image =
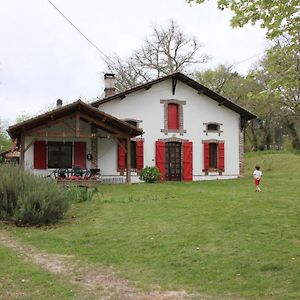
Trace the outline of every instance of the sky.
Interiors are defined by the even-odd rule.
[[[84,102],[94,100],[103,93],[104,84],[103,77],[107,71],[101,54],[82,37],[57,11],[47,0],[0,0],[0,120],[7,125],[13,125],[17,117],[23,115],[36,115],[55,105],[57,99],[62,99],[66,104],[81,98]],[[184,0],[51,0],[85,35],[89,39],[108,56],[115,54],[125,58],[141,46],[146,36],[150,34],[152,26],[166,26],[171,18],[177,22],[185,33],[196,37],[203,46],[200,50],[210,56],[211,60],[200,68],[205,69],[214,67],[220,64],[233,64],[236,71],[245,74],[262,55],[268,45],[265,36],[265,32],[258,26],[248,25],[242,28],[234,29],[230,27],[231,11],[219,11],[215,0],[208,1],[201,5],[195,4],[191,6]]]

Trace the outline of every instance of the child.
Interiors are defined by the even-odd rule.
[[[253,174],[254,179],[256,188],[256,192],[261,192],[261,190],[259,186],[260,184],[260,180],[262,175],[262,171],[260,171],[260,166],[256,166],[254,171]]]

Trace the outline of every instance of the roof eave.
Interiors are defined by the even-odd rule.
[[[64,114],[71,113],[76,107],[80,108],[85,109],[91,113],[98,114],[107,118],[112,121],[112,124],[120,129],[125,132],[128,132],[131,137],[132,137],[144,134],[142,130],[134,126],[112,116],[104,112],[100,111],[96,108],[79,100],[72,103],[45,113],[22,122],[11,126],[7,130],[8,134],[12,139],[20,137],[23,129],[24,129],[29,125],[35,123],[38,125],[39,122],[45,121],[54,116],[59,116]],[[33,124],[33,129],[35,126]]]
[[[249,120],[257,118],[255,115],[238,105],[226,98],[220,95],[208,88],[204,86],[198,82],[179,72],[171,74],[140,85],[127,90],[106,98],[101,99],[90,104],[94,107],[98,107],[100,105],[118,98],[122,99],[126,97],[126,95],[130,94],[134,92],[145,88],[149,86],[172,78],[181,80],[184,83],[198,91],[202,91],[206,95],[219,103],[223,103],[227,107],[232,110],[240,114],[244,119]]]

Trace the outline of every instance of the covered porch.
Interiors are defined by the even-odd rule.
[[[131,139],[142,134],[142,130],[132,125],[99,110],[87,104],[80,100],[71,104],[63,106],[59,105],[57,108],[38,116],[9,127],[8,132],[11,138],[18,143],[20,151],[20,165],[24,168],[30,170],[39,175],[46,176],[60,169],[67,170],[76,168],[92,172],[101,171],[101,165],[99,158],[101,140],[109,140],[115,143],[116,147],[122,147],[126,154],[126,182],[131,183],[131,146]],[[92,178],[82,175],[79,180],[87,180]]]

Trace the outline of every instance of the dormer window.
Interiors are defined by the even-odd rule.
[[[210,122],[208,123],[203,123],[203,124],[205,127],[206,128],[202,131],[205,132],[207,136],[209,132],[210,133],[218,133],[219,137],[220,135],[223,131],[221,129],[221,125],[224,125],[221,123],[214,122]]]

